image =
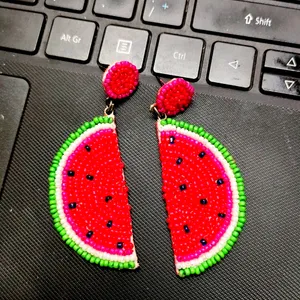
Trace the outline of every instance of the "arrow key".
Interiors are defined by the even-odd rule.
[[[223,85],[247,90],[251,87],[252,83],[252,77],[254,65],[254,61],[256,53],[256,49],[252,47],[233,44],[218,42],[216,42],[214,46],[210,67],[208,78],[208,82],[212,84],[219,85]]]
[[[278,51],[270,50],[266,52],[265,61],[264,67],[270,69],[282,70],[287,71],[295,72],[299,73],[300,71],[300,54],[284,52]]]
[[[287,96],[296,97],[300,99],[300,84],[299,79],[287,76],[277,75],[267,73],[263,74],[263,75],[261,88],[263,93],[274,94],[278,94]]]

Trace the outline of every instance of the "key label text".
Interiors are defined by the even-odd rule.
[[[271,27],[272,25],[272,19],[268,18],[258,17],[256,19],[255,25],[262,26]]]
[[[72,36],[68,34],[62,34],[61,38],[59,39],[62,41],[68,42],[72,42],[76,44],[79,44],[81,42],[81,38],[76,35]]]
[[[239,61],[237,60],[231,62],[230,62],[227,64],[236,70],[239,66]]]
[[[164,10],[167,10],[169,7],[167,2],[163,4],[162,7]]]
[[[272,19],[270,18],[265,18],[260,16],[256,17],[255,17],[250,13],[244,17],[246,26],[247,25],[251,25],[253,22],[254,19],[254,25],[259,26],[271,27],[272,25]]]
[[[288,62],[286,65],[288,67],[297,67],[297,64],[295,60],[295,57],[292,57]]]
[[[251,13],[249,14],[245,17],[245,21],[246,25],[250,25],[252,23],[253,19],[253,17]]]
[[[290,90],[294,85],[296,81],[290,80],[285,80],[285,84],[287,89]]]
[[[126,54],[130,54],[131,52],[132,45],[132,41],[120,39],[119,38],[116,50],[117,53]]]
[[[177,51],[173,54],[174,59],[179,60],[183,60],[183,62],[186,58],[186,53],[184,52],[185,53],[181,53]]]

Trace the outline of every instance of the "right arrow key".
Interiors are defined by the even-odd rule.
[[[264,93],[274,94],[278,94],[288,96],[295,97],[300,99],[300,82],[298,78],[294,78],[289,76],[278,75],[265,73],[263,75],[261,88]]]

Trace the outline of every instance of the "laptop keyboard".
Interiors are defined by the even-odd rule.
[[[295,50],[300,44],[300,0],[288,1],[284,2],[298,3],[297,9],[293,8],[232,0],[215,1],[211,0],[119,0],[23,0],[9,1],[0,0],[0,50],[20,53],[30,57],[35,56],[46,57],[50,60],[64,60],[84,65],[92,63],[107,66],[117,61],[128,60],[135,64],[140,71],[150,73],[164,77],[182,77],[195,82],[199,80],[210,85],[246,91],[253,89],[256,75],[260,77],[259,83],[255,84],[256,92],[300,100],[300,51]],[[0,180],[0,192],[29,89],[27,82],[22,79],[0,75],[0,133]],[[278,46],[286,45],[287,51],[278,50]],[[259,49],[261,45],[268,45],[264,50]]]
[[[170,1],[162,0],[121,0],[117,1],[105,0],[36,0],[4,1],[0,3],[12,2],[26,5],[26,11],[21,10],[23,5],[16,9],[0,7],[0,49],[15,51],[33,55],[37,53],[42,42],[46,43],[44,54],[51,59],[67,60],[79,63],[89,63],[93,53],[95,40],[101,39],[101,47],[97,56],[98,64],[106,66],[116,61],[127,60],[133,62],[142,73],[146,64],[151,64],[151,73],[167,77],[182,77],[195,82],[204,75],[208,84],[250,91],[253,85],[253,79],[258,55],[264,55],[260,87],[260,92],[296,98],[300,97],[300,85],[298,80],[300,67],[300,55],[296,53],[276,51],[271,49],[262,54],[249,45],[243,45],[243,39],[281,44],[289,46],[300,44],[300,36],[297,29],[300,24],[300,10],[277,6],[233,0],[224,0],[216,2],[211,0],[197,0],[193,1],[183,0]],[[204,57],[206,42],[203,34],[236,38],[237,44],[217,41],[211,46],[210,53]],[[47,20],[47,12],[44,8],[61,11],[60,16]],[[206,74],[200,74],[204,59],[210,59]],[[42,38],[47,21],[52,23],[50,34]],[[154,27],[160,30],[160,34],[154,40],[150,29]],[[110,20],[103,30],[98,30],[102,19]],[[154,54],[148,55],[149,46],[154,43],[156,45]],[[88,11],[97,17],[90,20],[84,14]],[[132,26],[131,21],[139,19],[139,26]],[[168,28],[177,29],[176,34],[167,32]],[[42,9],[29,12],[36,6]],[[193,35],[189,36],[186,24]],[[114,20],[121,21],[121,24],[114,24]],[[62,15],[65,10],[67,15]]]

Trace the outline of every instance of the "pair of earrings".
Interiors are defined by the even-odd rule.
[[[203,128],[169,118],[185,110],[191,102],[194,94],[194,87],[183,79],[179,78],[162,85],[157,96],[156,102],[150,109],[159,117],[156,126],[158,135],[163,184],[162,191],[165,200],[177,274],[182,277],[194,274],[199,274],[218,262],[229,252],[243,228],[245,221],[245,201],[244,184],[240,171],[230,153],[218,140],[208,133]],[[134,269],[139,267],[133,239],[128,191],[124,175],[124,167],[119,150],[114,113],[114,101],[129,97],[138,86],[139,73],[135,66],[128,62],[124,61],[115,64],[106,70],[103,77],[103,87],[109,99],[103,117],[96,117],[93,121],[84,123],[78,130],[70,135],[54,157],[49,176],[49,193],[50,211],[54,220],[54,225],[64,241],[80,255],[92,263],[117,269]]]

